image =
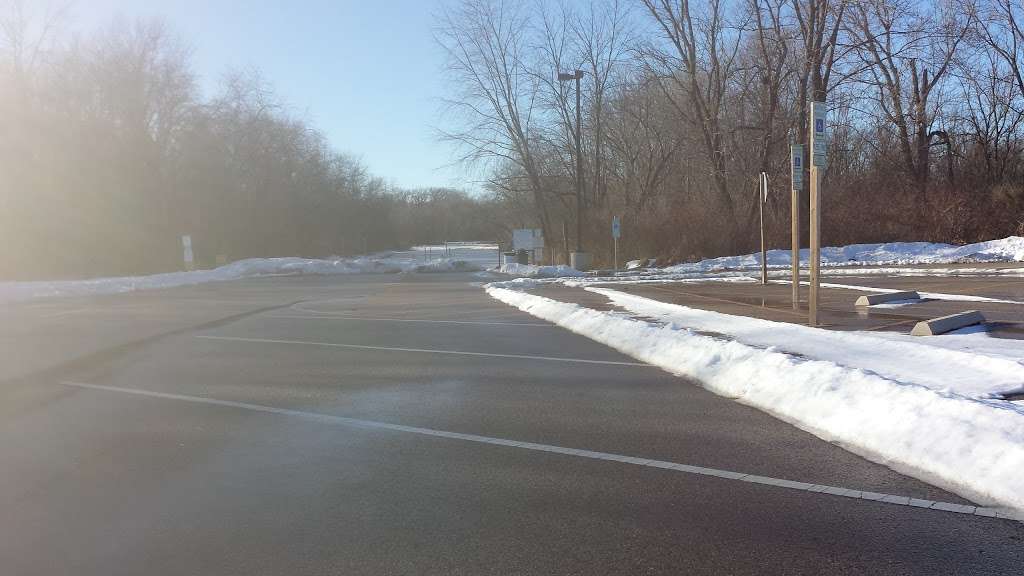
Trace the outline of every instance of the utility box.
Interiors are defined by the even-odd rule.
[[[525,249],[520,249],[516,251],[516,263],[525,265],[529,263],[529,252]]]

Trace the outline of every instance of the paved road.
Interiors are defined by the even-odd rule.
[[[3,310],[5,376],[0,392],[0,567],[10,575],[290,574],[1019,574],[1024,561],[1024,526],[1016,522],[781,487],[772,478],[968,505],[959,497],[855,456],[796,428],[491,300],[465,275],[418,275],[339,278],[273,278],[135,294],[23,304]],[[765,484],[737,478],[743,474],[761,475]]]

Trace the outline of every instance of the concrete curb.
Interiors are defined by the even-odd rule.
[[[919,322],[915,325],[911,332],[911,336],[924,336],[939,335],[968,326],[985,323],[985,319],[981,312],[974,310],[946,316]]]
[[[901,291],[899,292],[882,293],[860,296],[855,303],[856,306],[869,306],[882,303],[901,300],[920,300],[920,295],[915,291]]]

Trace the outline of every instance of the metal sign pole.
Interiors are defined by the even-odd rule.
[[[618,269],[618,240],[621,234],[621,219],[617,216],[613,216],[612,221],[613,252],[613,267],[616,272]]]
[[[767,200],[768,182],[767,174],[764,172],[759,173],[759,210],[760,228],[761,250],[761,284],[765,286],[768,282],[766,254],[766,247],[764,221],[764,206]]]
[[[793,144],[791,148],[791,169],[792,173],[791,196],[791,279],[792,301],[793,310],[799,310],[800,278],[800,194],[803,188],[804,152],[802,144]]]
[[[826,127],[826,104],[822,102],[812,102],[811,113],[811,148],[813,156],[813,160],[811,165],[809,231],[810,241],[810,281],[808,302],[809,306],[808,321],[809,325],[814,326],[818,325],[818,302],[820,279],[820,203],[821,173],[826,163],[827,144]]]

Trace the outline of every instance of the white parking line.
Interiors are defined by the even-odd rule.
[[[393,431],[543,452],[554,453],[591,459],[609,461],[757,484],[902,506],[924,508],[946,512],[1016,520],[1020,520],[1004,510],[900,496],[754,475],[737,472],[603,452],[576,449],[543,444],[380,422],[270,406],[196,396],[67,381],[62,381],[63,386],[129,394],[203,404],[222,406],[273,414],[298,417],[319,422]]]
[[[428,349],[360,345],[310,341],[254,338],[210,335],[195,335],[196,338],[215,340],[260,343],[315,346],[354,349],[439,354],[522,359],[576,363],[644,367],[655,367],[649,364],[636,362],[613,361],[526,355]]]
[[[65,310],[47,314],[42,315],[41,318],[47,319],[61,317],[78,314],[88,313],[92,312],[97,311],[97,309],[89,308],[81,308],[77,309]]]
[[[263,316],[266,318],[324,320],[341,320],[387,322],[414,323],[449,324],[505,326],[539,327],[558,328],[557,324],[547,323],[527,323],[483,321],[441,320],[419,319],[365,317],[336,315],[317,313],[320,315],[282,315],[278,314]]]

